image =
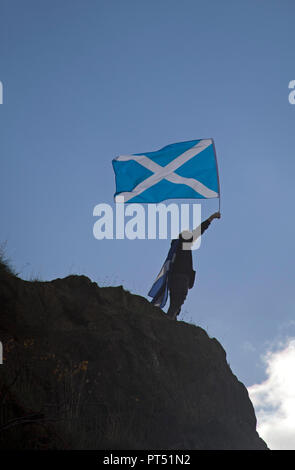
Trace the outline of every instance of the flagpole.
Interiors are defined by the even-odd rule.
[[[212,139],[213,146],[214,152],[214,154],[216,163],[217,175],[218,184],[219,200],[219,214],[220,212],[221,204],[221,200],[220,185],[219,172],[217,158],[215,145],[213,137]]]

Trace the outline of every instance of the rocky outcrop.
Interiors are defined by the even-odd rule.
[[[218,341],[209,337],[203,329],[187,323],[171,321],[159,308],[154,307],[145,299],[127,292],[121,287],[100,287],[85,276],[73,276],[48,282],[32,282],[24,281],[8,273],[2,273],[0,280],[0,339],[3,345],[4,360],[0,368],[0,448],[7,449],[268,449],[256,431],[256,421],[254,410],[245,387],[232,372],[226,360],[226,353]]]

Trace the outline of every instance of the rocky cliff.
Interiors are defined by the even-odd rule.
[[[119,287],[100,287],[85,276],[71,276],[49,282],[27,282],[3,270],[0,274],[0,339],[3,345],[3,363],[0,367],[0,448],[7,449],[268,449],[256,431],[256,418],[246,388],[235,376],[227,363],[225,351],[215,338],[210,338],[204,330],[193,325],[168,319],[160,309],[152,306],[146,299],[132,294]]]

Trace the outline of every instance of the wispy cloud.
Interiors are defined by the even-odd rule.
[[[266,353],[263,359],[266,365],[266,370],[267,378],[263,383],[254,385],[248,388],[249,395],[254,406],[257,418],[257,429],[259,434],[265,441],[270,449],[277,450],[295,450],[295,376],[294,372],[295,362],[295,338],[288,338],[284,343],[280,343],[275,350],[274,347]]]
[[[256,351],[256,349],[252,343],[248,341],[245,341],[242,345],[243,348],[245,352],[251,352],[251,353]]]

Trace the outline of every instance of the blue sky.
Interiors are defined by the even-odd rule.
[[[288,83],[295,79],[294,56],[294,1],[199,1],[191,0],[129,1],[71,0],[31,1],[2,0],[0,19],[0,79],[3,84],[4,102],[0,107],[1,137],[0,209],[1,213],[1,242],[7,241],[7,251],[21,277],[48,280],[74,273],[87,275],[100,285],[121,285],[136,294],[146,295],[166,256],[170,242],[163,240],[96,240],[93,235],[93,207],[102,202],[113,204],[115,182],[111,161],[116,155],[153,151],[174,142],[210,137],[215,140],[220,172],[222,219],[213,222],[203,238],[201,248],[193,255],[198,280],[183,308],[183,318],[200,326],[222,343],[233,372],[248,386],[266,379],[265,370],[260,357],[271,345],[285,337],[295,336],[294,317],[294,196],[294,138],[295,106],[288,102]],[[217,201],[201,201],[204,218],[218,208]]]

